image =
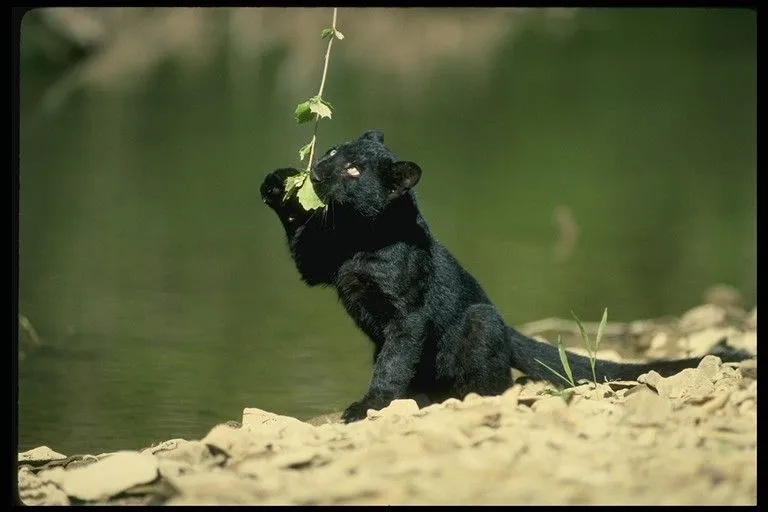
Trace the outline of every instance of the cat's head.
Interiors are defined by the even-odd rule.
[[[371,219],[378,217],[390,204],[409,192],[412,187],[420,180],[421,168],[413,162],[397,160],[393,153],[383,144],[383,134],[376,129],[364,133],[358,138],[332,147],[314,164],[310,174],[313,186],[318,196],[326,203],[356,212],[362,216]]]

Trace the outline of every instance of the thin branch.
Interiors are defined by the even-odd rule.
[[[326,50],[323,71],[321,81],[317,97],[321,99],[326,80],[330,54],[333,41],[336,36],[337,8],[333,8],[332,29]],[[309,172],[313,163],[317,136],[317,129],[320,118],[319,114],[315,114],[315,120],[312,138],[310,144],[310,152],[306,171]]]

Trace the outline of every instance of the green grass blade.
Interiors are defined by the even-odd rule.
[[[561,379],[567,384],[571,386],[574,386],[567,378],[549,366],[538,359],[533,359],[537,362],[542,365],[555,375],[559,377]]]
[[[571,369],[568,361],[566,352],[565,347],[561,340],[561,338],[558,334],[557,346],[562,366],[566,373],[569,382],[571,386],[575,386],[573,378]]]
[[[607,307],[605,307],[603,315],[600,324],[599,324],[595,342],[595,352],[597,351],[601,340],[603,335],[604,329],[606,325],[607,321]]]
[[[590,354],[594,354],[595,350],[594,351],[590,343],[586,332],[581,322],[574,312],[572,310],[571,313],[574,318],[576,322],[582,338],[584,344],[587,350]]]

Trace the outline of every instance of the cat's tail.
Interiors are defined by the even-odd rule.
[[[557,347],[547,343],[537,341],[522,334],[511,327],[507,327],[507,336],[512,348],[510,366],[518,369],[534,380],[543,380],[562,385],[563,380],[545,366],[548,366],[562,375],[566,376]],[[595,376],[598,382],[609,380],[635,380],[639,375],[654,370],[663,376],[672,375],[686,368],[697,367],[702,357],[684,359],[655,361],[647,363],[620,363],[596,359]],[[589,358],[566,351],[569,365],[575,382],[581,379],[593,380]],[[724,338],[708,353],[719,356],[723,362],[737,362],[754,357],[747,352],[727,346]]]

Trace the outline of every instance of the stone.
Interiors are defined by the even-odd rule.
[[[21,468],[18,473],[18,495],[22,503],[28,506],[49,505],[69,505],[70,501],[66,494],[54,483],[50,481],[42,479],[27,468]]]
[[[64,455],[56,452],[47,446],[43,445],[27,451],[18,454],[18,462],[31,462],[42,463],[53,460],[60,460],[68,458]]]
[[[684,349],[687,355],[691,357],[696,357],[703,356],[715,345],[722,339],[728,339],[730,344],[730,338],[738,335],[739,331],[732,327],[708,327],[696,332],[694,332],[682,337],[678,341],[680,348]]]
[[[208,447],[202,441],[190,441],[182,439],[173,439],[164,442],[156,446],[143,450],[142,453],[147,453],[155,456],[159,459],[165,459],[177,461],[192,466],[198,465],[211,458],[212,455]]]
[[[400,399],[394,400],[386,407],[380,410],[369,409],[366,416],[370,419],[375,419],[396,416],[409,416],[414,414],[420,410],[415,400],[411,399]]]
[[[746,332],[731,335],[728,340],[728,345],[729,345],[735,348],[743,350],[753,355],[757,353],[757,331],[751,330]]]
[[[678,324],[679,328],[684,331],[689,332],[701,330],[706,328],[718,326],[724,322],[726,318],[726,310],[719,306],[712,304],[705,304],[691,309],[683,314]]]
[[[316,448],[309,448],[305,447],[296,449],[283,451],[275,455],[271,461],[276,467],[283,469],[303,469],[312,466],[317,466],[322,465],[330,461],[331,457],[328,450]]]
[[[660,379],[656,386],[659,396],[670,398],[693,398],[705,396],[712,392],[714,389],[713,381],[708,377],[706,373],[698,369],[687,368],[672,376]]]
[[[242,428],[258,434],[264,436],[284,437],[294,435],[310,435],[314,430],[314,426],[289,416],[283,416],[256,408],[244,408],[243,415]]]
[[[655,388],[659,381],[663,378],[659,373],[654,370],[648,372],[637,377],[638,382]]]
[[[221,470],[215,472],[205,473],[196,473],[183,475],[168,479],[170,484],[180,493],[168,501],[166,505],[247,505],[261,502],[267,493],[265,489],[261,488],[257,482],[251,479],[242,477],[231,471]]]
[[[85,467],[65,471],[61,479],[60,486],[67,495],[83,501],[100,501],[105,500],[136,485],[150,483],[158,477],[158,463],[154,456],[133,451],[119,451]]]
[[[212,428],[211,430],[200,442],[214,450],[214,453],[219,452],[224,454],[228,457],[243,457],[254,451],[262,451],[270,444],[268,439],[254,437],[246,430],[233,428],[225,424],[219,424]],[[252,446],[258,442],[258,447]]]
[[[625,418],[628,423],[639,426],[660,425],[665,422],[672,412],[672,406],[668,399],[660,396],[651,390],[646,388],[632,394],[627,397],[624,402],[626,410]]]
[[[756,306],[748,313],[744,321],[744,326],[748,329],[752,330],[756,330],[757,325],[757,321]]]

